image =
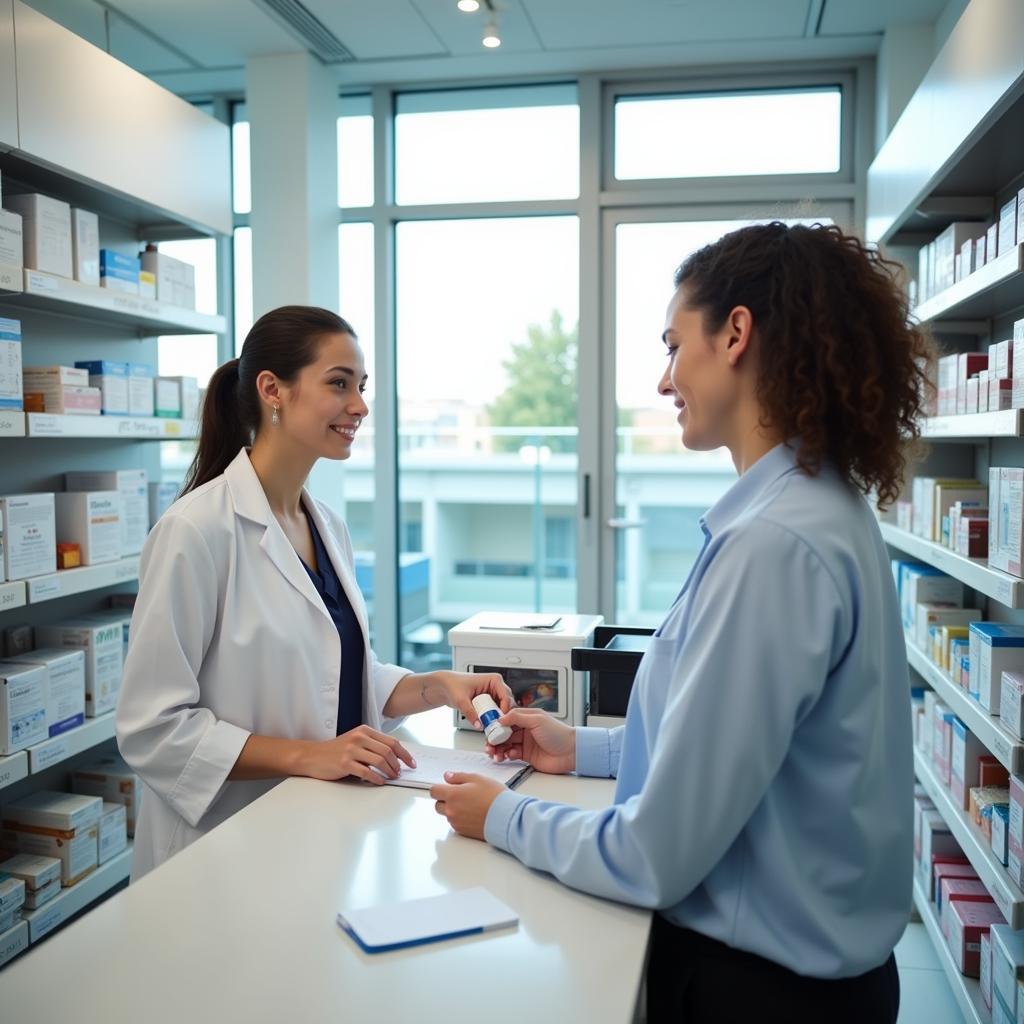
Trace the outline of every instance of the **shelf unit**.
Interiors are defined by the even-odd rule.
[[[27,604],[38,604],[74,595],[102,589],[137,580],[139,568],[139,556],[131,556],[113,562],[75,568],[28,579],[25,583],[27,594]]]
[[[997,716],[992,716],[951,679],[915,644],[908,640],[907,649],[909,664],[941,698],[957,716],[999,761],[1012,774],[1024,774],[1024,742],[1006,729]]]
[[[28,923],[22,919],[10,929],[0,935],[0,967],[9,962],[29,948],[29,934]]]
[[[15,754],[0,758],[0,797],[8,786],[31,775],[38,774],[113,738],[116,732],[115,713],[111,711],[95,718],[87,718],[83,724],[59,736],[50,738]]]
[[[979,981],[961,974],[943,936],[934,905],[927,898],[916,877],[913,883],[913,896],[914,904],[928,933],[956,1000],[967,1024],[991,1024],[991,1014],[984,1004]]]
[[[883,538],[887,544],[954,577],[973,589],[1012,609],[1024,608],[1024,580],[988,566],[985,559],[971,559],[956,553],[940,545],[903,530],[890,523],[881,522],[880,527]]]
[[[1005,310],[1024,306],[1024,242],[987,264],[949,288],[920,304],[913,312],[914,318],[923,324],[927,324],[940,331],[944,321],[988,320]]]
[[[5,303],[20,308],[31,308],[101,324],[136,328],[143,336],[185,334],[221,334],[227,329],[224,316],[207,314],[119,291],[81,283],[37,270],[26,269],[23,273],[22,289],[6,289],[12,293],[5,298]]]
[[[990,412],[926,418],[921,425],[921,436],[928,440],[983,442],[995,437],[1008,438],[1024,438],[1024,408]]]
[[[1015,929],[1024,928],[1024,892],[1013,883],[1006,869],[996,857],[989,844],[970,818],[968,813],[957,806],[949,791],[938,778],[922,753],[915,748],[914,755],[915,776],[925,789],[980,878],[986,886],[1007,922]]]
[[[23,919],[28,925],[30,944],[34,944],[130,876],[133,845],[130,840],[127,848],[73,886],[64,889],[43,907],[23,913]]]

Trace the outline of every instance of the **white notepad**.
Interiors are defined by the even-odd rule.
[[[446,771],[464,772],[479,774],[507,786],[513,786],[530,770],[530,766],[524,761],[509,761],[498,763],[483,753],[479,752],[429,746],[412,743],[403,743],[418,765],[414,770],[400,761],[401,773],[397,779],[386,779],[386,784],[407,787],[428,789],[434,785],[445,782],[444,775]]]
[[[435,896],[349,911],[341,909],[337,916],[338,923],[366,953],[377,953],[515,926],[519,917],[505,904],[481,886]]]

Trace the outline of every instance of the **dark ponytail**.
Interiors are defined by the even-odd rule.
[[[217,369],[209,381],[203,406],[198,446],[182,491],[184,495],[222,474],[243,447],[251,445],[261,422],[262,409],[255,382],[260,372],[268,370],[285,383],[291,383],[304,367],[315,361],[321,337],[331,334],[347,334],[356,337],[352,327],[340,316],[324,308],[297,305],[281,307],[260,317],[249,331],[239,358],[230,360]]]

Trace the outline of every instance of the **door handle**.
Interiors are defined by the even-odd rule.
[[[614,518],[607,519],[607,526],[616,529],[634,529],[646,525],[646,520],[642,519]]]

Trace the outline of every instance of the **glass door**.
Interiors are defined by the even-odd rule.
[[[849,204],[787,204],[770,211],[740,206],[605,212],[603,250],[608,255],[604,273],[603,348],[605,375],[602,473],[601,610],[608,622],[651,627],[661,622],[704,543],[698,520],[735,482],[736,473],[727,449],[697,453],[684,449],[672,400],[656,393],[664,369],[665,351],[661,338],[666,307],[673,294],[673,271],[694,251],[747,224],[778,218],[789,222],[850,222]]]

